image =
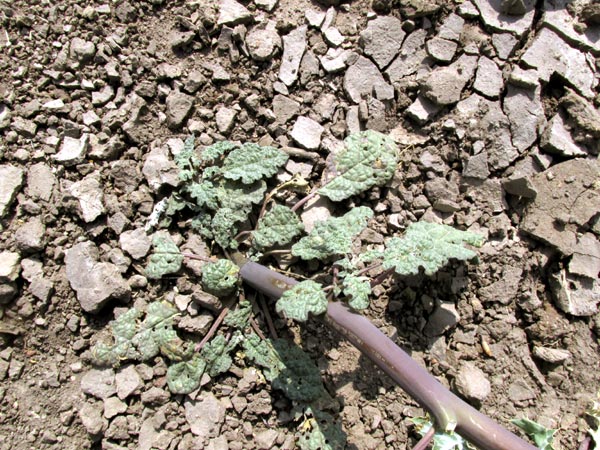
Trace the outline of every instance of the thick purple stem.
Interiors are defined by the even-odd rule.
[[[537,450],[533,445],[527,443],[469,405],[448,390],[406,353],[363,316],[351,310],[342,302],[329,302],[325,322],[345,337],[389,376],[434,417],[436,426],[440,430],[454,430],[477,447],[487,450]],[[254,262],[249,262],[237,257],[240,268],[240,275],[245,282],[256,289],[273,298],[279,298],[283,292],[298,282]]]

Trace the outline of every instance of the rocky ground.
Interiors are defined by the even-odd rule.
[[[191,268],[174,280],[147,281],[143,270],[150,247],[149,214],[179,181],[172,157],[190,133],[201,146],[225,139],[264,143],[282,148],[292,156],[285,170],[317,180],[325,157],[350,132],[369,128],[390,134],[404,151],[394,182],[364,198],[378,213],[362,241],[374,245],[420,218],[482,233],[488,238],[478,264],[456,265],[432,278],[401,280],[375,297],[370,318],[440,379],[487,414],[510,428],[509,419],[526,416],[559,430],[557,436],[563,449],[575,449],[588,430],[584,412],[600,386],[598,343],[600,288],[600,201],[598,59],[600,55],[600,4],[584,0],[462,0],[356,0],[347,2],[298,0],[80,1],[17,0],[0,2],[0,227],[0,449],[292,449],[297,422],[290,420],[289,403],[267,385],[257,371],[237,366],[190,396],[171,396],[166,386],[163,360],[102,370],[93,369],[82,357],[126,303],[141,306],[157,298],[173,299],[189,319],[179,327],[202,338],[215,314],[194,303],[203,295]],[[350,449],[410,448],[417,441],[410,419],[424,412],[355,350],[331,332],[311,325],[291,331],[318,363],[329,392],[336,398]],[[192,251],[200,246],[184,222],[171,227]],[[333,208],[325,202],[307,214],[328,215]]]

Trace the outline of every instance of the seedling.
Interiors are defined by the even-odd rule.
[[[367,206],[355,206],[344,214],[317,223],[308,234],[296,213],[311,199],[319,195],[337,203],[354,197],[373,187],[386,185],[398,168],[399,149],[389,137],[371,130],[348,136],[341,150],[328,160],[328,173],[319,186],[301,199],[284,201],[308,186],[306,180],[296,177],[275,187],[268,193],[268,182],[287,161],[287,155],[277,149],[253,144],[217,143],[197,153],[192,138],[186,139],[184,149],[174,158],[180,169],[181,187],[165,202],[160,226],[167,227],[174,216],[190,210],[193,214],[191,229],[222,249],[221,258],[208,258],[201,275],[204,290],[220,297],[225,305],[210,331],[200,343],[184,343],[172,327],[178,311],[171,305],[159,302],[149,305],[145,319],[140,322],[141,312],[132,309],[113,322],[114,343],[95,346],[96,360],[115,366],[125,359],[148,359],[160,353],[172,362],[166,375],[171,392],[185,394],[198,389],[204,372],[213,377],[229,369],[233,356],[261,368],[265,377],[295,404],[294,416],[300,421],[298,445],[304,449],[335,449],[344,447],[344,434],[326,410],[331,408],[331,400],[320,379],[319,371],[301,349],[277,338],[275,329],[271,326],[272,339],[265,337],[253,318],[252,309],[259,306],[245,301],[240,280],[276,301],[275,310],[286,319],[302,322],[317,317],[344,336],[429,411],[433,423],[418,425],[424,436],[416,448],[425,448],[436,432],[453,437],[448,442],[463,442],[463,438],[480,448],[491,450],[509,449],[522,450],[534,448],[453,395],[357,311],[368,308],[371,288],[392,276],[405,276],[422,272],[430,276],[451,260],[472,260],[478,255],[472,248],[482,245],[481,236],[444,225],[422,222],[410,224],[402,235],[389,238],[383,246],[353,255],[353,245],[375,214]],[[181,271],[183,256],[168,235],[160,233],[154,240],[154,250],[146,270],[147,277],[156,279]],[[320,260],[325,268],[318,276],[298,282],[261,264],[274,254],[286,253],[300,265],[303,261]],[[219,327],[225,328],[228,333],[219,333]]]

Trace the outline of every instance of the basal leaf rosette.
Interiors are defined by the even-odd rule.
[[[325,196],[333,201],[341,201],[365,191],[375,186],[381,186],[392,178],[398,162],[398,148],[393,140],[387,135],[371,130],[351,134],[344,141],[344,148],[334,157],[334,165],[338,175],[318,190],[319,194]]]
[[[301,322],[305,322],[308,318],[309,314],[318,315],[325,313],[327,309],[327,299],[321,285],[311,280],[306,280],[297,284],[290,289],[284,292],[276,304],[276,311],[280,314],[289,319]]]

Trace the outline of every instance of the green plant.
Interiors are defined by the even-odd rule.
[[[309,449],[343,448],[343,432],[327,411],[329,396],[321,383],[318,370],[301,349],[277,338],[272,327],[273,339],[260,336],[248,302],[244,301],[239,279],[267,295],[278,300],[275,309],[286,318],[302,322],[313,316],[319,317],[349,340],[430,411],[434,425],[426,432],[425,443],[438,431],[448,433],[456,430],[476,445],[493,450],[502,448],[527,449],[533,448],[451,394],[357,311],[368,307],[371,288],[391,276],[401,276],[419,273],[433,274],[452,259],[467,260],[475,258],[477,253],[464,245],[479,246],[483,241],[478,235],[437,224],[420,222],[409,225],[403,235],[389,238],[383,247],[353,255],[354,244],[375,213],[368,207],[356,206],[344,214],[316,224],[311,232],[303,236],[304,228],[296,213],[312,198],[320,194],[337,203],[353,197],[368,189],[386,184],[397,169],[399,149],[389,137],[375,131],[364,131],[348,137],[342,150],[333,157],[330,176],[317,188],[291,206],[276,202],[277,195],[306,186],[306,182],[297,178],[273,187],[269,194],[267,181],[287,162],[287,155],[271,147],[221,142],[196,152],[192,137],[186,140],[184,148],[174,159],[180,170],[181,186],[166,202],[162,226],[168,226],[174,216],[187,210],[193,214],[191,229],[220,247],[225,258],[208,260],[202,271],[202,282],[205,290],[221,297],[226,305],[208,334],[195,347],[176,340],[172,326],[173,315],[163,319],[159,332],[139,322],[139,311],[113,323],[114,345],[101,345],[94,350],[96,355],[109,355],[97,360],[113,365],[139,356],[134,339],[139,328],[153,336],[161,352],[164,345],[168,351],[176,342],[183,350],[174,357],[168,352],[163,354],[173,362],[167,373],[169,386],[175,393],[187,393],[197,389],[204,373],[214,376],[227,370],[232,363],[232,353],[241,351],[244,360],[261,368],[267,380],[294,402],[296,419],[303,421],[299,429],[299,447]],[[257,262],[282,251],[301,260],[320,260],[324,267],[316,278],[299,282],[275,272]],[[182,256],[166,238],[156,239],[147,270],[149,276],[156,277],[179,270]],[[493,430],[493,440],[484,430]],[[230,331],[220,333],[219,326]]]

